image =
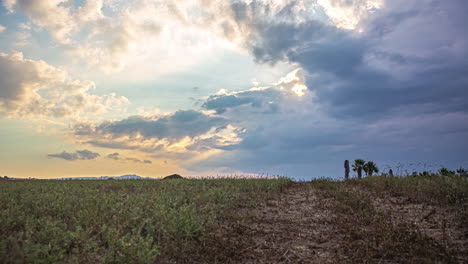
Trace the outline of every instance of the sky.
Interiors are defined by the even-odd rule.
[[[135,174],[157,178],[175,173],[188,176],[245,175],[278,175],[304,180],[320,177],[340,178],[344,175],[343,162],[360,158],[375,161],[382,172],[389,169],[404,171],[468,168],[468,15],[468,2],[463,0],[188,0],[0,0],[0,176],[43,178]]]

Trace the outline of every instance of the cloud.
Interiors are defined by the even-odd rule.
[[[455,167],[466,151],[466,144],[458,145],[466,135],[466,128],[459,126],[465,123],[468,108],[463,99],[468,96],[466,75],[467,63],[463,59],[468,53],[468,42],[466,36],[460,32],[467,20],[463,13],[467,5],[435,1],[421,1],[418,5],[386,2],[387,9],[368,14],[354,26],[363,32],[352,31],[316,20],[295,21],[289,20],[263,24],[262,16],[234,18],[241,24],[245,21],[250,33],[244,43],[259,63],[274,63],[281,61],[297,64],[302,67],[309,92],[314,92],[316,97],[314,101],[304,100],[301,110],[278,111],[273,115],[253,114],[245,111],[266,102],[257,96],[244,98],[235,94],[211,96],[202,106],[206,109],[213,109],[229,120],[245,120],[236,124],[247,129],[242,135],[240,143],[217,155],[215,159],[207,159],[191,165],[190,169],[201,170],[213,167],[237,170],[262,170],[294,172],[296,177],[327,176],[340,171],[329,170],[346,159],[362,156],[387,162],[406,160],[435,161],[436,153],[455,152],[450,158],[438,157]],[[276,99],[279,110],[289,107],[288,101]],[[445,22],[434,24],[434,13]],[[259,6],[245,4],[246,11]],[[448,14],[454,15],[452,20],[443,19]],[[442,142],[433,143],[439,138],[443,138]]]
[[[116,160],[120,160],[131,161],[136,163],[151,164],[152,164],[152,161],[150,160],[141,160],[136,158],[130,157],[124,157],[119,153],[115,152],[115,153],[108,154],[106,157],[110,159]]]
[[[152,161],[148,160],[141,160],[136,158],[128,157],[130,158],[125,158],[125,160],[130,161],[137,163],[152,164]]]
[[[272,89],[252,89],[245,91],[228,93],[224,94],[211,95],[202,105],[202,108],[209,110],[215,110],[217,114],[221,114],[227,111],[227,109],[234,108],[244,105],[255,108],[261,108],[266,106],[263,104],[269,104],[261,98],[269,98],[272,100],[277,99],[279,91]],[[274,111],[276,106],[270,100],[270,109]]]
[[[180,110],[170,115],[158,117],[152,119],[139,116],[134,116],[120,121],[112,122],[105,122],[96,127],[96,131],[100,133],[109,134],[117,136],[128,135],[138,135],[145,139],[153,138],[162,139],[180,139],[184,137],[194,137],[208,132],[211,128],[226,125],[226,120],[220,117],[210,116],[194,110]]]
[[[336,27],[346,29],[353,30],[357,28],[362,20],[364,20],[370,16],[374,12],[382,8],[384,4],[384,0],[353,0],[349,1],[333,0],[318,0],[317,3],[322,6],[325,12],[330,19]]]
[[[123,66],[126,55],[132,48],[131,46],[138,41],[144,35],[148,35],[159,32],[159,27],[148,22],[135,21],[134,17],[128,12],[122,11],[122,14],[111,14],[116,16],[105,16],[102,10],[104,7],[104,1],[100,0],[86,1],[79,5],[67,1],[57,0],[34,1],[30,0],[22,1],[10,0],[4,2],[4,6],[11,12],[19,11],[24,13],[30,20],[35,25],[40,28],[44,28],[59,45],[67,50],[74,56],[78,56],[86,60],[91,63],[96,63],[100,60],[103,68],[108,70],[119,69]]]
[[[13,7],[15,4],[17,0],[4,0],[3,3],[3,4],[5,8],[8,12],[13,12]]]
[[[149,0],[141,1],[109,1],[97,0],[75,1],[51,0],[38,1],[26,0],[10,0],[3,3],[7,10],[24,14],[37,28],[45,30],[52,38],[59,48],[69,55],[69,59],[78,64],[86,63],[108,73],[125,69],[135,77],[141,78],[144,74],[153,76],[157,72],[163,73],[181,69],[203,60],[217,48],[222,42],[218,37],[211,33],[191,25],[186,20],[197,12],[188,1],[174,1],[170,0],[158,1]],[[156,60],[160,67],[153,67]],[[136,71],[133,66],[138,66]],[[191,59],[187,60],[188,55]]]
[[[291,97],[299,96],[303,96],[307,88],[304,84],[304,75],[302,70],[299,67],[282,78],[276,83],[266,87],[254,87],[244,91],[227,92],[223,90],[217,94],[209,96],[201,105],[203,109],[216,111],[217,114],[224,114],[227,110],[237,111],[241,108],[244,110],[261,112],[264,113],[274,113],[280,110],[279,108],[282,101]],[[232,119],[234,115],[230,115]]]
[[[87,150],[78,150],[75,152],[69,152],[63,151],[62,153],[54,154],[48,154],[48,157],[53,158],[58,158],[71,161],[80,160],[90,160],[95,159],[100,156],[100,154]]]
[[[382,3],[375,1],[318,1],[325,6],[328,15],[335,11],[335,15],[346,18],[343,14],[356,13],[356,22],[352,22],[353,27],[343,27],[332,14],[333,25],[313,18],[300,21],[288,19],[273,22],[263,16],[252,16],[254,10],[261,14],[270,7],[266,4],[240,4],[232,7],[234,13],[242,6],[244,16],[232,16],[236,21],[249,29],[250,34],[245,40],[245,44],[257,61],[263,63],[274,63],[278,61],[286,61],[299,64],[307,73],[306,85],[315,91],[320,102],[329,114],[342,118],[383,118],[393,110],[403,108],[412,109],[432,105],[423,111],[440,111],[445,112],[466,110],[466,105],[460,98],[467,97],[467,90],[460,88],[468,85],[468,80],[464,77],[467,61],[459,60],[468,54],[468,37],[459,31],[468,20],[463,14],[468,7],[459,1],[452,2],[440,1],[420,1],[416,4],[407,5],[400,1],[386,1]],[[353,29],[356,25],[362,32],[343,29],[348,28]],[[451,19],[443,19],[450,13]],[[441,23],[433,22],[437,20],[445,21]],[[440,17],[434,21],[434,16]]]
[[[177,162],[183,166],[192,166],[204,160],[213,159],[223,152],[229,152],[239,150],[253,150],[260,149],[271,143],[274,138],[283,135],[263,134],[267,131],[276,131],[268,126],[277,127],[279,120],[290,119],[302,124],[302,120],[296,120],[295,116],[304,108],[308,109],[307,114],[313,113],[314,93],[308,92],[303,96],[299,96],[293,89],[299,85],[303,85],[304,77],[302,70],[298,69],[288,74],[277,82],[267,87],[254,87],[244,91],[228,92],[223,90],[216,94],[206,97],[201,105],[205,112],[188,110],[165,114],[138,116],[134,116],[118,121],[107,121],[96,124],[88,122],[76,124],[73,129],[74,136],[80,143],[115,149],[130,149],[148,153],[155,158],[170,159]],[[107,157],[117,160],[126,160],[114,152]],[[289,127],[284,127],[283,133],[288,131]],[[291,125],[296,128],[296,124]]]
[[[90,81],[82,81],[73,79],[66,71],[54,67],[41,60],[33,60],[25,59],[22,53],[18,52],[13,52],[9,54],[0,53],[0,114],[9,117],[45,117],[71,119],[77,120],[87,116],[101,114],[111,109],[117,109],[120,107],[124,107],[128,104],[128,100],[124,97],[113,94],[101,96],[90,94],[89,91],[95,88],[95,84]]]
[[[107,155],[107,158],[115,160],[119,160],[120,158],[120,154],[118,153],[114,153]]]
[[[227,151],[255,146],[265,140],[251,140],[254,136],[245,138],[243,133],[249,134],[263,124],[255,124],[255,120],[263,121],[265,116],[278,114],[278,111],[293,112],[301,107],[300,102],[306,100],[313,100],[314,94],[309,91],[302,99],[293,88],[303,84],[304,76],[302,70],[298,69],[293,71],[277,82],[267,87],[254,87],[244,91],[228,92],[223,90],[216,94],[203,99],[201,105],[204,111],[188,110],[180,110],[173,113],[152,115],[143,115],[134,116],[118,121],[106,121],[97,124],[89,122],[75,124],[73,131],[74,137],[84,144],[115,149],[130,149],[149,153],[155,158],[169,158],[175,160],[182,160],[203,159],[218,151]],[[251,116],[250,122],[245,121],[245,116]],[[108,158],[119,158],[115,155]]]
[[[70,5],[64,3],[68,1],[58,0],[46,0],[42,1],[26,0],[9,0],[4,2],[4,7],[11,12],[15,12],[17,9],[23,11],[35,25],[46,29],[52,36],[55,40],[62,44],[67,44],[71,43],[71,34],[76,32],[79,30],[77,21],[85,22],[95,21],[102,17],[102,14],[100,10],[102,7],[102,0],[92,1],[88,1],[81,7],[75,10],[74,11]]]
[[[154,158],[169,157],[176,159],[189,159],[194,157],[207,150],[214,148],[214,146],[201,146],[200,144],[211,137],[216,143],[216,147],[225,146],[231,144],[237,144],[237,133],[242,133],[239,129],[232,125],[224,118],[193,110],[181,110],[169,114],[153,116],[134,116],[118,121],[106,121],[98,124],[88,123],[79,123],[74,126],[73,131],[74,137],[82,143],[102,147],[117,149],[130,149],[152,154]]]
[[[0,25],[0,33],[1,33],[6,30],[6,27],[2,25]]]

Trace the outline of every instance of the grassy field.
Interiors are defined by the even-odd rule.
[[[392,177],[374,176],[343,181],[328,179],[319,179],[308,182],[293,182],[288,179],[209,179],[191,180],[185,179],[156,181],[146,180],[56,181],[0,181],[0,263],[468,263],[468,176],[426,174],[405,177]]]
[[[206,239],[206,228],[225,213],[238,207],[255,207],[258,202],[276,195],[291,182],[287,179],[219,179],[215,180],[165,180],[161,181],[121,180],[87,181],[0,181],[0,263],[154,263],[193,259],[211,259],[216,252],[206,252],[202,250]]]

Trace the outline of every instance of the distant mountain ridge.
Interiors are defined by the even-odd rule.
[[[121,180],[127,180],[131,179],[136,180],[161,180],[158,178],[144,177],[134,174],[125,174],[127,175],[115,176],[111,176],[89,177],[75,177],[53,178],[46,179],[30,178],[15,178],[11,177],[3,178],[1,179],[10,180],[106,180],[110,179]],[[176,174],[172,174],[160,179],[184,179],[185,178],[180,175]]]
[[[110,176],[90,177],[74,177],[58,178],[52,179],[55,180],[106,180],[108,179],[123,180],[133,179],[138,180],[155,180],[155,178],[148,177],[144,177],[133,174],[126,174],[128,175],[116,176]]]

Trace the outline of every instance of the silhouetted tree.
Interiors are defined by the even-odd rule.
[[[353,171],[357,172],[359,180],[361,177],[362,179],[362,173],[363,167],[365,163],[366,162],[362,159],[356,159],[354,164],[352,165],[353,169]]]
[[[345,179],[348,179],[349,177],[350,169],[349,160],[345,160],[344,164],[345,172]]]
[[[441,168],[438,172],[440,175],[445,176],[451,176],[455,175],[455,172],[447,169],[448,168]]]
[[[367,176],[372,176],[374,172],[377,173],[379,172],[379,170],[375,163],[373,161],[369,161],[363,165],[363,170],[366,172]]]
[[[431,175],[431,173],[427,171],[424,171],[420,173],[419,172],[419,176],[427,177]]]
[[[461,167],[458,169],[457,168],[457,172],[459,176],[463,176],[467,177],[468,175],[468,171]]]

